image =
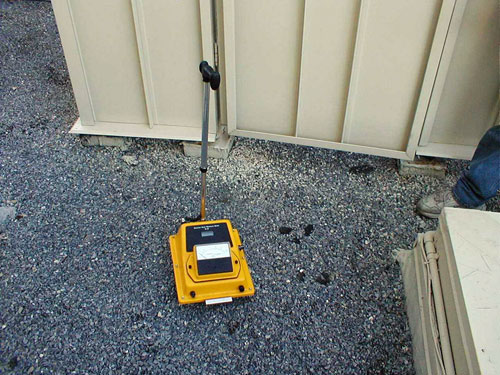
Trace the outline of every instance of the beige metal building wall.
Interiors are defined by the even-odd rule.
[[[453,14],[454,0],[431,0],[423,2],[403,2],[396,0],[340,0],[335,2],[306,0],[292,2],[283,0],[269,2],[264,0],[248,1],[223,0],[224,47],[227,108],[227,121],[230,134],[369,153],[406,159],[413,158],[424,119],[421,115],[425,111],[432,89],[431,85],[424,86],[425,80],[432,82],[439,66],[439,56],[444,45],[447,27]]]
[[[231,134],[412,160],[416,152],[438,156],[467,157],[486,128],[492,125],[491,115],[496,109],[498,97],[498,59],[492,60],[491,47],[498,44],[498,18],[495,22],[490,14],[496,13],[496,0],[437,0],[415,1],[385,0],[213,0],[124,0],[108,2],[93,0],[52,0],[81,118],[71,130],[76,133],[199,140],[201,131],[201,85],[197,66],[202,59],[217,64],[223,78],[220,92],[211,99],[212,109],[219,108],[219,117],[211,110],[210,139],[215,139],[218,123],[226,125]],[[471,92],[474,100],[468,102],[461,92]],[[474,120],[477,127],[468,126]]]

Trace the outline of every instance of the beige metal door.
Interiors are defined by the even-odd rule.
[[[206,60],[213,65],[213,55],[214,48],[211,0],[132,0],[135,24],[150,126],[168,126],[174,133],[177,126],[183,139],[198,138],[202,116],[202,95],[203,89],[201,77],[198,68],[201,61]],[[216,132],[215,95],[211,90],[211,100],[209,130],[212,141]]]
[[[80,114],[80,118],[71,131],[75,133],[197,140],[201,139],[202,95],[202,82],[198,67],[201,60],[206,60],[213,64],[213,37],[211,0],[129,0],[111,1],[89,0],[53,0],[53,5]],[[212,93],[212,101],[209,139],[214,140],[216,131],[215,100]]]
[[[227,121],[230,134],[407,159],[413,158],[424,120],[446,35],[456,0],[401,1],[397,0],[299,0],[261,0],[245,1],[223,0],[224,66],[226,78]]]
[[[498,123],[500,79],[499,74],[499,58],[500,30],[499,25],[498,0],[487,0],[477,1],[457,0],[453,18],[448,31],[447,42],[441,58],[441,66],[434,85],[433,93],[420,139],[417,154],[450,158],[471,159],[479,141],[488,128]]]

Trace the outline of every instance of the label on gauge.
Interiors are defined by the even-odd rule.
[[[196,245],[196,253],[198,261],[230,257],[230,248],[229,243],[225,242],[226,243],[204,244],[200,245]]]

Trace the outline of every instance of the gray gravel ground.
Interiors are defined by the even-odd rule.
[[[0,238],[0,373],[115,374],[413,374],[411,343],[404,307],[404,295],[398,266],[391,258],[391,250],[411,247],[416,233],[436,228],[436,220],[421,220],[413,211],[419,197],[440,187],[444,182],[428,177],[399,177],[394,160],[283,144],[239,139],[227,161],[211,160],[208,209],[210,218],[229,217],[242,234],[257,291],[255,297],[213,307],[199,305],[181,307],[177,304],[167,237],[176,231],[181,218],[198,213],[198,160],[184,157],[178,141],[135,140],[126,152],[117,148],[83,147],[79,139],[67,133],[77,114],[50,3],[42,2],[19,2],[0,8],[0,206],[15,207],[17,217],[8,219]],[[451,160],[445,184],[452,185],[466,163]],[[498,197],[488,204],[489,210],[500,211]],[[136,166],[125,163],[125,155],[137,158]],[[289,234],[280,234],[280,226],[293,229]]]

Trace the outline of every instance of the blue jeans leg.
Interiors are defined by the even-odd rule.
[[[500,125],[497,125],[487,131],[480,141],[469,167],[463,174],[456,184],[453,189],[453,194],[460,205],[469,208],[477,207],[485,203],[489,199],[495,196],[500,188]]]

